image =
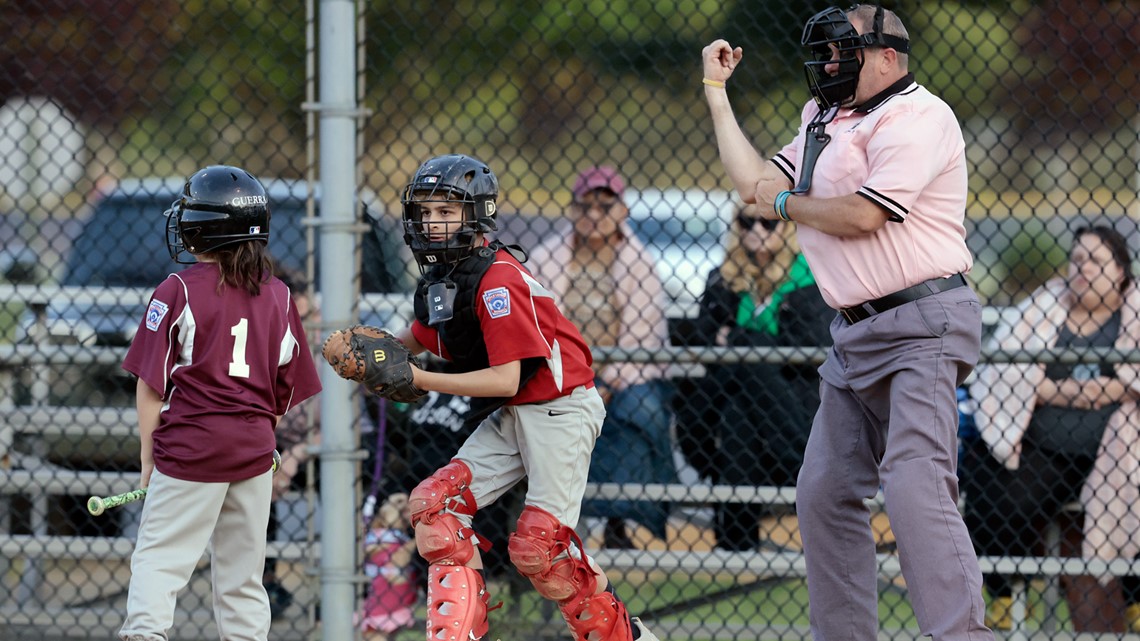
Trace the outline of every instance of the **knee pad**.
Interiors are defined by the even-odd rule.
[[[471,539],[474,531],[452,514],[444,512],[434,516],[430,522],[424,520],[415,526],[415,541],[419,554],[431,564],[454,565],[466,565],[474,556],[475,546]]]
[[[508,550],[511,561],[518,571],[530,580],[541,596],[560,603],[572,600],[579,600],[593,594],[597,588],[597,575],[584,559],[575,558],[569,551],[572,540],[582,550],[581,541],[572,529],[560,523],[557,517],[539,508],[527,505],[518,519],[516,531],[510,535]]]
[[[439,514],[447,510],[473,517],[476,510],[474,498],[469,489],[472,478],[471,471],[464,462],[455,459],[418,484],[409,495],[409,506],[412,524],[416,525],[422,520],[430,522]]]
[[[481,574],[476,570],[462,566],[433,565],[428,567],[427,598],[427,637],[433,641],[479,641],[488,631],[488,597]]]
[[[430,563],[449,565],[464,565],[474,557],[473,530],[456,516],[456,514],[473,515],[475,511],[475,502],[468,488],[471,478],[470,469],[460,460],[454,460],[420,483],[409,495],[409,504],[418,552]]]

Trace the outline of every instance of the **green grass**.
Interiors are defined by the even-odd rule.
[[[24,309],[23,303],[9,301],[7,302],[0,302],[0,344],[11,343],[15,340],[15,335],[18,321]]]
[[[615,579],[617,591],[633,615],[648,615],[657,623],[710,624],[721,623],[728,627],[747,626],[750,633],[776,639],[788,626],[808,627],[806,583],[801,579],[774,582],[688,609],[682,608],[674,614],[654,615],[655,611],[696,600],[709,599],[717,594],[741,586],[733,581],[675,575],[671,576],[654,576],[636,584]],[[537,625],[552,624],[546,630],[561,634],[566,630],[554,605],[545,601],[528,585],[516,585],[515,594],[510,592],[505,585],[492,583],[492,603],[502,600],[505,607],[490,613],[491,627],[489,638],[514,639],[520,633],[534,633]],[[895,590],[883,594],[880,603],[880,616],[884,627],[900,628],[907,627],[916,628],[911,609],[904,596]],[[395,638],[399,641],[421,638],[422,632],[418,629],[402,632]]]
[[[675,574],[670,576],[656,573],[637,581],[615,580],[617,591],[633,615],[644,615],[665,630],[672,624],[701,624],[715,628],[719,625],[730,627],[747,626],[747,633],[738,634],[737,639],[787,639],[789,628],[799,629],[806,636],[808,625],[808,600],[806,582],[800,578],[769,582],[746,591],[741,582]],[[503,601],[505,607],[490,613],[490,639],[532,638],[541,629],[546,637],[570,637],[553,603],[546,602],[526,583],[515,583],[514,593],[502,582],[492,582],[492,603]],[[884,631],[904,630],[918,634],[918,625],[904,589],[892,585],[880,589],[879,610],[880,626]],[[1043,628],[1046,611],[1043,604],[1044,581],[1035,581],[1030,586],[1028,597],[1030,612],[1027,624],[1029,631]],[[1061,598],[1052,622],[1058,630],[1070,630],[1068,610]],[[418,626],[395,636],[396,641],[409,641],[422,638],[423,630]],[[691,608],[678,607],[683,604],[702,600],[709,601]],[[736,592],[721,598],[712,598],[727,590]],[[684,641],[706,641],[696,637]],[[422,607],[417,615],[423,620]]]
[[[766,627],[808,626],[808,597],[806,583],[803,579],[790,579],[778,582],[768,581],[744,591],[745,586],[733,581],[692,579],[681,576],[668,578],[661,582],[642,585],[636,589],[636,595],[625,599],[632,613],[649,612],[671,605],[690,601],[716,599],[712,602],[661,617],[661,621],[693,623],[723,622],[727,625],[747,625],[756,630],[762,630]],[[916,627],[912,610],[904,595],[895,589],[881,593],[879,610],[881,625],[887,628]],[[735,588],[741,588],[722,598],[716,598],[717,594]],[[619,586],[619,594],[626,594],[631,591]]]

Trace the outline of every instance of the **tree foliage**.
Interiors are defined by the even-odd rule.
[[[398,155],[447,146],[484,150],[536,173],[563,173],[597,149],[674,174],[708,145],[708,128],[699,89],[700,50],[718,36],[744,49],[745,59],[734,75],[730,92],[747,129],[764,149],[788,137],[806,93],[799,40],[806,17],[830,4],[827,0],[789,3],[772,0],[525,0],[452,0],[434,3],[396,0],[362,4],[367,44],[360,78],[368,90],[364,102],[377,115],[365,124],[366,138]],[[44,0],[4,3],[0,13],[11,36],[0,54],[0,99],[20,94],[46,94],[85,122],[118,132],[116,153],[128,163],[146,162],[153,149],[182,149],[192,159],[220,158],[265,165],[278,172],[297,174],[304,136],[306,28],[303,4],[261,0],[92,0],[82,3]],[[1117,126],[1136,114],[1140,14],[1134,3],[1069,0],[997,2],[984,0],[886,2],[903,17],[912,35],[912,67],[921,82],[946,99],[963,119],[1005,117],[1030,137]],[[672,167],[646,145],[688,156]],[[562,149],[566,158],[550,160],[550,148]]]
[[[1075,131],[1090,133],[1122,125],[1138,115],[1140,87],[1140,9],[1134,1],[1089,2],[1082,0],[1048,0],[1031,10],[1014,33],[1021,52],[1035,62],[1032,66],[1011,71],[1008,77],[1009,91],[1001,97],[1007,100],[1014,99],[1021,107],[1018,113],[1022,130],[1035,139],[1065,140]]]
[[[168,18],[179,13],[177,0],[90,0],[80,3],[57,0],[53,2],[5,2],[0,9],[0,21],[5,25],[5,44],[0,49],[0,103],[19,95],[49,97],[87,123],[114,122],[146,105],[153,105],[166,88],[162,74],[157,73],[183,35],[173,28]]]

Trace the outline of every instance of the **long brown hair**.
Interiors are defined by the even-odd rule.
[[[800,250],[795,237],[794,226],[785,222],[779,225],[774,233],[784,238],[781,246],[765,264],[758,264],[752,252],[745,247],[742,241],[744,231],[738,223],[734,222],[731,229],[727,243],[725,259],[720,268],[720,274],[726,285],[737,294],[749,293],[758,305],[765,300],[779,284],[787,278],[792,264]],[[746,211],[745,207],[738,210],[738,216]]]
[[[273,272],[273,262],[270,256],[265,242],[258,240],[251,240],[221,247],[210,253],[219,267],[220,275],[218,286],[219,294],[228,286],[243,289],[252,296],[260,295],[261,284],[268,281]]]
[[[1083,226],[1074,231],[1074,247],[1081,237],[1085,235],[1093,235],[1098,237],[1110,251],[1114,260],[1123,273],[1123,279],[1119,286],[1119,291],[1124,293],[1133,282],[1132,267],[1132,260],[1127,241],[1124,236],[1111,227],[1104,225]]]

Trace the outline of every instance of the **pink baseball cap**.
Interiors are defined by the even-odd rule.
[[[597,189],[607,189],[620,198],[623,194],[625,186],[624,180],[615,168],[610,166],[595,166],[587,169],[579,174],[574,184],[572,191],[575,200],[579,200],[588,193]]]

